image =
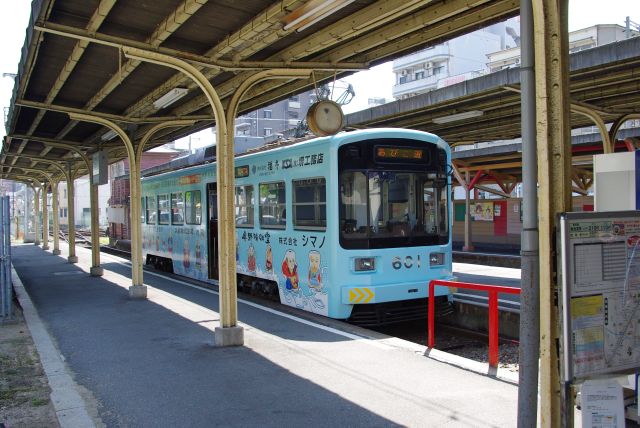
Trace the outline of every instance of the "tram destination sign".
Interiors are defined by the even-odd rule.
[[[411,160],[420,161],[424,159],[424,149],[402,147],[388,146],[378,146],[375,148],[376,158],[380,160]]]

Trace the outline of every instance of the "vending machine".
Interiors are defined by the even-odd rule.
[[[594,181],[594,211],[607,211],[640,210],[640,198],[638,194],[640,190],[640,151],[626,152],[594,155],[593,171]]]

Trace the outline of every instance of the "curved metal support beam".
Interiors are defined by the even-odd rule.
[[[146,297],[146,289],[143,293],[138,287],[143,287],[142,263],[141,261],[140,216],[140,198],[138,193],[140,176],[139,170],[137,168],[136,153],[132,141],[123,129],[119,125],[112,121],[104,118],[88,114],[68,113],[72,120],[89,122],[102,125],[114,131],[120,138],[124,144],[129,158],[130,180],[130,215],[132,278],[132,288],[130,288],[130,297]]]
[[[220,308],[221,328],[216,328],[216,343],[220,345],[243,345],[243,329],[237,325],[236,276],[235,253],[235,225],[233,209],[234,205],[233,196],[234,192],[233,185],[233,150],[229,158],[227,126],[224,110],[221,101],[210,82],[200,71],[190,64],[182,60],[165,55],[132,48],[122,48],[126,57],[138,60],[172,68],[184,74],[196,83],[204,93],[213,111],[216,124],[217,158],[218,216],[219,228],[229,239],[220,239],[219,251],[220,269],[219,273],[220,293]]]
[[[20,167],[15,167],[18,169],[43,175],[48,182],[52,189],[52,201],[53,229],[53,238],[54,244],[53,255],[60,255],[59,242],[59,217],[58,194],[58,190],[59,178],[37,169]],[[66,170],[59,165],[55,161],[45,160],[43,161],[50,163],[59,169],[65,179],[70,180]],[[23,155],[21,156],[29,159],[29,156]],[[42,206],[46,208],[46,205]]]
[[[571,110],[575,112],[583,115],[587,117],[593,121],[598,128],[600,132],[602,138],[603,148],[603,153],[611,153],[613,149],[611,142],[609,131],[607,129],[604,121],[600,115],[594,110],[583,105],[572,103],[571,106]]]
[[[140,163],[144,148],[147,142],[151,140],[152,136],[157,132],[163,129],[173,127],[186,126],[190,126],[195,124],[196,120],[172,120],[166,122],[157,124],[155,125],[147,131],[145,133],[142,137],[136,148],[136,160],[138,163],[138,168],[140,168]]]
[[[100,266],[100,252],[98,216],[98,190],[93,181],[92,166],[92,160],[80,149],[70,144],[50,141],[46,142],[41,142],[47,147],[53,147],[66,149],[75,153],[83,160],[86,166],[89,178],[90,186],[90,200],[91,222],[92,263],[90,270],[91,276],[102,276],[103,270]]]
[[[615,144],[617,134],[621,128],[624,123],[628,120],[640,119],[640,113],[634,113],[632,114],[628,114],[621,117],[615,120],[612,125],[609,131],[609,138],[612,144]]]

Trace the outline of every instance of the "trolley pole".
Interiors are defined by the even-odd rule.
[[[532,0],[521,0],[520,12],[521,62],[520,72],[521,84],[521,127],[522,141],[523,229],[521,239],[521,270],[519,372],[518,417],[518,428],[536,428],[537,422],[538,366],[540,341],[539,336],[540,323],[539,316],[540,301],[539,294],[539,249],[537,205],[537,169],[535,85]]]

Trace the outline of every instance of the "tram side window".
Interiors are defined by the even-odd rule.
[[[156,210],[156,196],[146,197],[147,202],[146,205],[146,216],[147,224],[156,224],[157,211]]]
[[[284,229],[286,225],[286,205],[285,184],[283,180],[279,182],[263,183],[259,184],[259,206],[260,226],[264,228]]]
[[[194,191],[187,191],[185,194],[185,205],[186,223],[188,224],[197,225],[201,224],[202,213],[201,194],[202,193],[198,190]]]
[[[171,225],[180,225],[184,224],[184,208],[183,193],[171,193]]]
[[[292,180],[293,206],[293,220],[294,228],[299,229],[326,230],[326,182],[324,177],[299,180]]]
[[[141,201],[140,210],[141,215],[140,220],[141,224],[144,224],[146,220],[146,197],[141,197]]]
[[[163,225],[168,225],[170,218],[170,212],[169,197],[166,193],[162,195],[158,195],[158,224]]]
[[[242,185],[236,186],[235,193],[235,212],[236,226],[241,227],[253,227],[254,223],[254,192],[253,185]]]

